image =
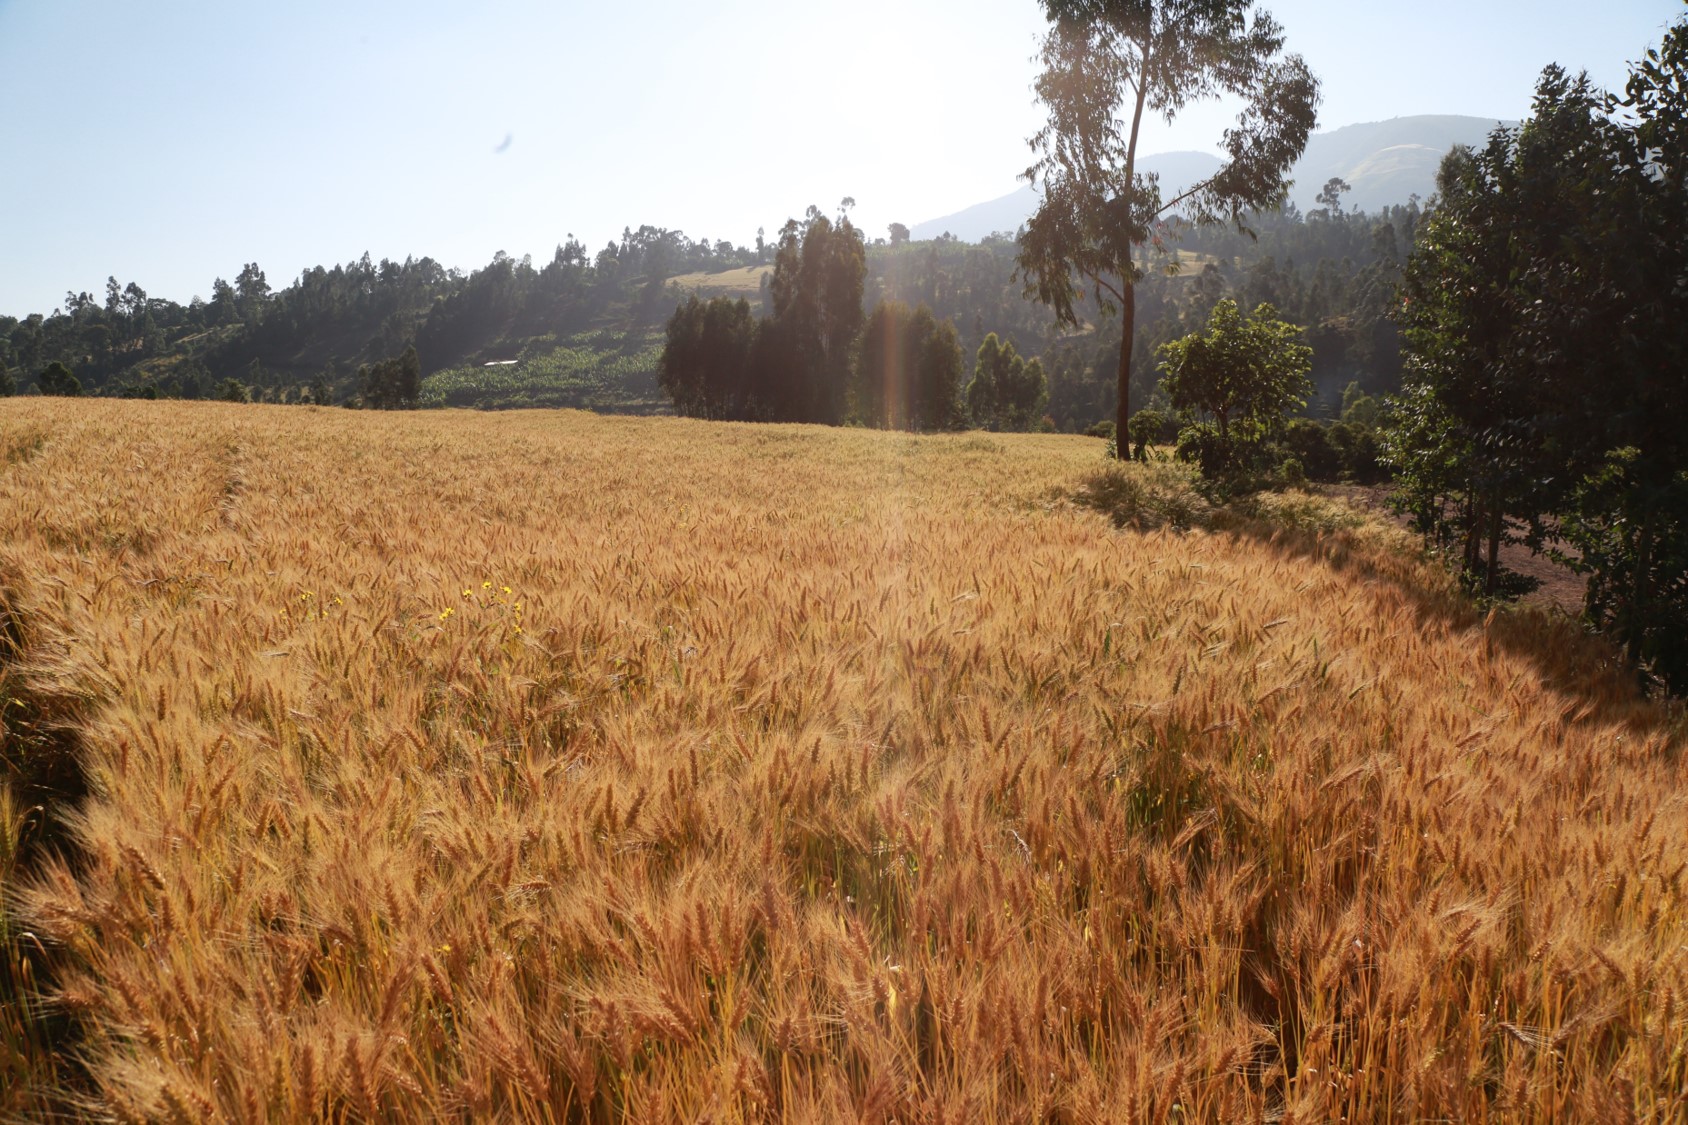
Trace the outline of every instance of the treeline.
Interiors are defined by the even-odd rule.
[[[55,363],[72,373],[77,393],[154,397],[238,397],[277,401],[358,401],[365,382],[362,368],[395,359],[414,346],[425,374],[478,359],[488,352],[515,352],[531,341],[611,325],[659,324],[672,307],[667,281],[677,274],[754,265],[767,249],[691,239],[682,232],[642,225],[593,255],[572,235],[544,265],[499,254],[487,265],[466,275],[428,258],[373,262],[367,254],[354,263],[308,269],[287,287],[274,291],[258,263],[245,264],[232,282],[214,278],[209,301],[196,297],[186,305],[150,296],[137,284],[108,279],[103,301],[86,292],[69,294],[53,313],[0,318],[0,394],[37,389],[59,394],[67,384],[56,376],[43,388],[39,377]]]
[[[952,322],[939,319],[928,304],[880,299],[864,317],[867,251],[862,233],[848,219],[848,199],[835,220],[810,207],[804,221],[789,220],[782,229],[764,294],[768,316],[755,317],[747,300],[689,298],[669,319],[659,382],[680,414],[708,419],[854,424],[913,430],[951,429],[971,424],[1003,429],[1027,429],[1039,420],[1048,393],[1039,360],[1023,361],[1011,341],[1004,345],[993,333],[982,341],[971,380],[964,381],[963,350]]]
[[[108,282],[103,301],[80,292],[52,314],[0,319],[0,392],[34,390],[49,363],[58,362],[71,372],[83,394],[359,403],[365,383],[362,370],[416,349],[423,377],[497,360],[534,358],[535,378],[564,365],[558,352],[580,333],[616,332],[621,342],[602,366],[618,370],[685,297],[671,282],[677,276],[772,263],[783,235],[745,247],[642,225],[593,254],[571,235],[545,263],[501,254],[468,275],[429,258],[354,262],[306,270],[289,286],[274,290],[257,262],[211,284],[211,298],[182,304],[151,297],[135,283]],[[1354,381],[1372,392],[1392,390],[1399,380],[1399,347],[1386,315],[1389,292],[1422,215],[1416,203],[1371,216],[1329,209],[1304,215],[1293,210],[1251,217],[1258,240],[1211,227],[1180,231],[1181,273],[1154,272],[1139,285],[1135,402],[1154,393],[1156,348],[1202,325],[1215,303],[1228,295],[1248,309],[1265,300],[1306,329],[1314,354],[1314,412],[1334,415],[1342,389]],[[972,245],[948,238],[912,243],[894,224],[889,239],[865,240],[860,327],[881,302],[926,308],[937,323],[953,325],[963,357],[974,357],[991,332],[1023,356],[1042,355],[1049,398],[1039,411],[1063,431],[1081,431],[1113,413],[1118,345],[1115,331],[1060,332],[1015,276],[1016,241],[1003,235]],[[473,381],[453,375],[452,392],[422,400],[472,406],[506,401],[493,391],[476,392]],[[771,288],[754,304],[764,319],[777,319]],[[628,376],[642,387],[657,374],[643,369]],[[1088,325],[1105,327],[1105,318],[1090,308]]]
[[[1606,94],[1554,67],[1543,72],[1529,119],[1516,129],[1498,129],[1482,150],[1455,150],[1441,167],[1438,197],[1407,265],[1396,316],[1405,334],[1405,390],[1391,403],[1384,457],[1395,474],[1401,503],[1430,542],[1448,553],[1473,589],[1497,595],[1509,585],[1499,547],[1515,541],[1552,555],[1587,577],[1586,617],[1678,692],[1688,690],[1688,100],[1688,20],[1682,20],[1632,73],[1622,94]]]

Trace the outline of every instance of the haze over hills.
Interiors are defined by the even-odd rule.
[[[1427,198],[1434,189],[1436,171],[1445,153],[1456,144],[1481,145],[1498,124],[1515,124],[1482,117],[1447,115],[1420,115],[1352,125],[1313,135],[1292,173],[1291,199],[1302,211],[1316,206],[1315,198],[1328,179],[1339,176],[1351,186],[1344,198],[1345,207],[1369,211],[1406,202],[1414,194]],[[915,239],[933,238],[947,232],[965,241],[977,241],[994,232],[1014,232],[1037,207],[1037,193],[1028,185],[1006,196],[913,226],[910,231]],[[1145,156],[1144,171],[1159,173],[1164,199],[1218,171],[1222,160],[1213,154],[1189,151]]]
[[[936,238],[947,232],[965,241],[977,241],[995,232],[1013,233],[1036,210],[1038,194],[1029,184],[1004,197],[969,207],[959,212],[911,226],[911,237],[917,240]],[[1159,174],[1163,194],[1168,196],[1186,186],[1201,182],[1220,168],[1222,162],[1212,154],[1194,151],[1180,151],[1143,157],[1143,172]]]

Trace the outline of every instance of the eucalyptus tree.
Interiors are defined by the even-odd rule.
[[[1026,293],[1049,305],[1062,323],[1080,326],[1080,306],[1087,292],[1103,311],[1120,313],[1122,343],[1118,369],[1117,433],[1128,434],[1131,361],[1135,329],[1135,285],[1143,273],[1137,249],[1150,241],[1157,221],[1179,206],[1198,221],[1242,221],[1245,213],[1281,200],[1287,172],[1303,150],[1316,121],[1318,82],[1300,56],[1283,53],[1284,32],[1268,12],[1255,10],[1252,0],[1040,0],[1051,25],[1039,49],[1043,69],[1034,87],[1048,111],[1048,122],[1029,142],[1038,158],[1025,175],[1041,192],[1041,204],[1022,235],[1019,268]],[[1171,122],[1190,105],[1230,95],[1244,102],[1236,124],[1221,139],[1228,158],[1216,175],[1164,201],[1156,177],[1137,171],[1142,121],[1150,114]]]

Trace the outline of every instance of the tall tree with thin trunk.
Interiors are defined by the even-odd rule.
[[[1080,303],[1088,290],[1102,309],[1120,313],[1122,342],[1118,371],[1117,433],[1128,433],[1131,363],[1135,326],[1134,284],[1143,274],[1133,250],[1149,241],[1155,222],[1178,206],[1196,220],[1241,222],[1246,212],[1281,200],[1289,168],[1298,158],[1315,123],[1319,84],[1299,56],[1282,54],[1284,35],[1275,20],[1248,0],[1040,0],[1051,25],[1039,51],[1043,69],[1034,86],[1049,114],[1046,126],[1029,141],[1038,158],[1025,175],[1041,192],[1041,204],[1022,235],[1019,268],[1027,293],[1049,305],[1062,323],[1080,325]],[[1137,171],[1140,130],[1146,113],[1171,121],[1191,104],[1229,95],[1244,101],[1236,126],[1226,130],[1222,144],[1228,158],[1218,174],[1163,202],[1157,178]]]

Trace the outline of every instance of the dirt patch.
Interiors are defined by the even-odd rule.
[[[1585,578],[1520,544],[1504,544],[1499,555],[1503,567],[1540,583],[1535,590],[1519,599],[1522,604],[1538,605],[1576,615],[1582,612],[1587,584]],[[1404,528],[1410,527],[1407,518],[1389,508],[1388,501],[1394,490],[1387,486],[1325,485],[1333,493],[1354,506],[1376,514]]]

